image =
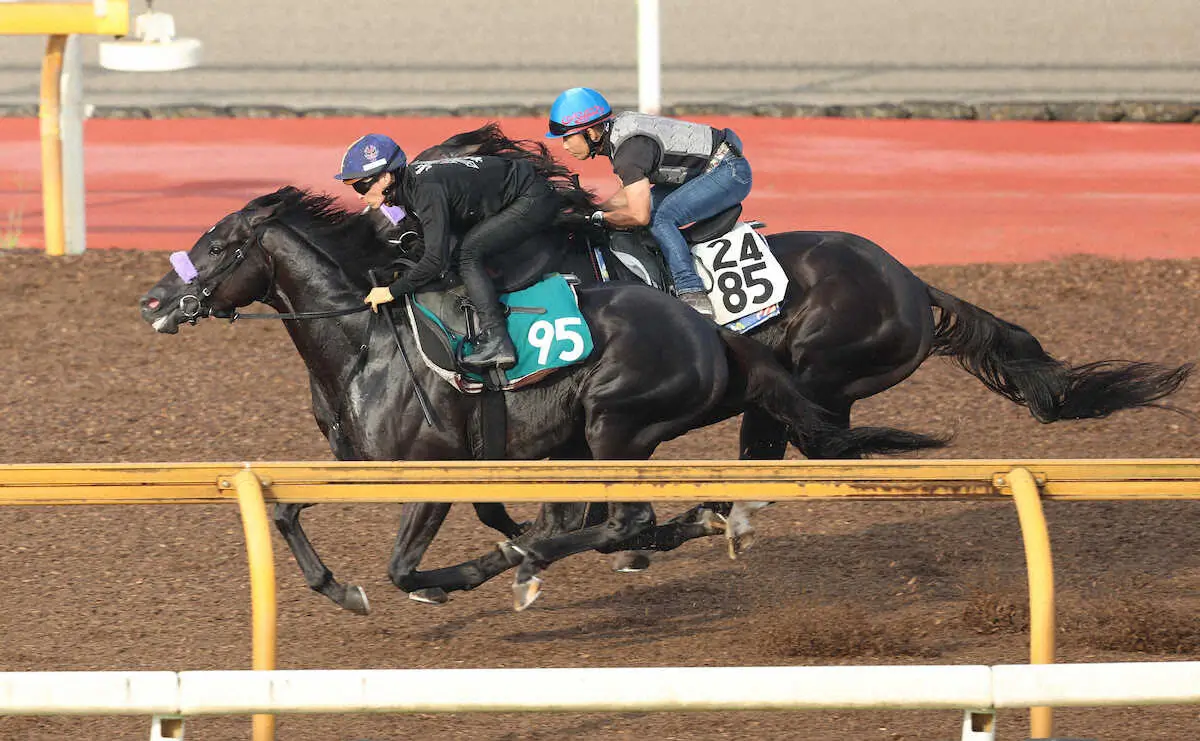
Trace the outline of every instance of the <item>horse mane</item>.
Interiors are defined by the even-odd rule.
[[[555,159],[543,142],[511,139],[503,133],[498,123],[490,122],[477,129],[457,134],[417,155],[417,160],[469,155],[494,156],[515,160],[525,160],[531,163],[539,174],[551,182],[563,202],[563,210],[589,214],[596,208],[597,200],[593,193],[581,185],[577,176]]]
[[[246,205],[245,210],[266,207],[275,208],[271,218],[291,227],[321,252],[327,253],[337,264],[351,281],[357,285],[367,285],[369,281],[369,270],[387,263],[394,257],[394,249],[384,242],[367,213],[349,211],[342,207],[334,196],[291,186],[284,186],[276,191],[256,198]]]

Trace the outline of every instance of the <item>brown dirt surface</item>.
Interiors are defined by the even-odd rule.
[[[276,537],[280,668],[370,668],[932,663],[1021,663],[1027,657],[1028,633],[1023,551],[1015,511],[1005,503],[814,502],[777,505],[761,514],[761,540],[745,558],[731,562],[720,539],[688,544],[637,576],[610,572],[607,558],[589,553],[551,568],[544,598],[527,613],[512,613],[507,577],[434,608],[412,602],[388,583],[385,567],[400,507],[325,505],[306,512],[306,527],[333,570],[367,589],[374,611],[366,618],[345,614],[307,588],[281,540]],[[204,323],[172,337],[155,335],[138,317],[136,299],[168,269],[164,254],[104,250],[56,260],[28,252],[0,250],[0,462],[13,463],[281,460],[329,460],[329,453],[310,415],[305,370],[282,328],[274,323]],[[232,669],[250,666],[249,587],[237,509],[223,506],[91,506],[70,508],[0,507],[1,670]],[[1060,661],[1196,660],[1200,606],[1200,506],[1196,503],[1048,503],[1060,604]],[[1072,362],[1121,357],[1177,364],[1200,358],[1200,261],[1115,262],[1079,256],[1056,263],[921,268],[922,278],[1028,328],[1055,354]],[[281,716],[278,739],[762,739],[906,741],[959,738],[960,716],[953,712],[828,712],[789,713]],[[1042,425],[946,361],[935,360],[902,385],[857,406],[855,421],[957,435],[942,458],[1197,457],[1198,423],[1160,409],[1128,412],[1107,420]],[[1059,710],[1059,733],[1080,737],[1176,741],[1200,737],[1200,717],[1195,706]],[[0,718],[0,739],[43,740],[145,738],[146,718],[7,718]],[[497,538],[465,509],[455,512],[424,563],[444,565],[489,549]],[[659,458],[736,458],[736,425],[726,422],[665,445]],[[192,741],[248,738],[248,718],[189,720]],[[1025,739],[1026,713],[1001,712],[999,740]],[[1174,402],[1200,411],[1200,383],[1191,383]]]

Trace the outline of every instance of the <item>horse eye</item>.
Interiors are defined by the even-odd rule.
[[[209,253],[211,255],[218,255],[223,251],[223,246],[219,244],[213,244],[210,246]]]

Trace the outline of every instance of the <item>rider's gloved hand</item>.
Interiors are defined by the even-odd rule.
[[[371,310],[377,312],[380,305],[386,303],[392,302],[394,297],[389,287],[385,286],[381,286],[372,289],[363,302],[371,305]]]
[[[570,230],[579,230],[593,225],[588,215],[574,212],[566,212],[560,213],[556,219],[556,224],[563,226]]]

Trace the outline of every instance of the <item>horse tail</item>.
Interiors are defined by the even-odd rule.
[[[722,329],[722,335],[745,405],[757,408],[788,427],[791,441],[809,459],[835,459],[858,458],[871,454],[892,454],[945,446],[947,439],[885,427],[846,428],[829,422],[829,412],[805,396],[794,379],[776,359],[769,349],[757,341]]]
[[[1173,368],[1154,363],[1106,360],[1071,367],[1056,359],[1045,351],[1037,339],[1025,329],[995,316],[987,311],[928,285],[931,302],[941,310],[935,328],[931,354],[949,356],[991,390],[1027,408],[1043,424],[1065,419],[1101,418],[1119,410],[1150,406],[1170,408],[1156,402],[1178,390],[1193,370],[1193,363]]]

